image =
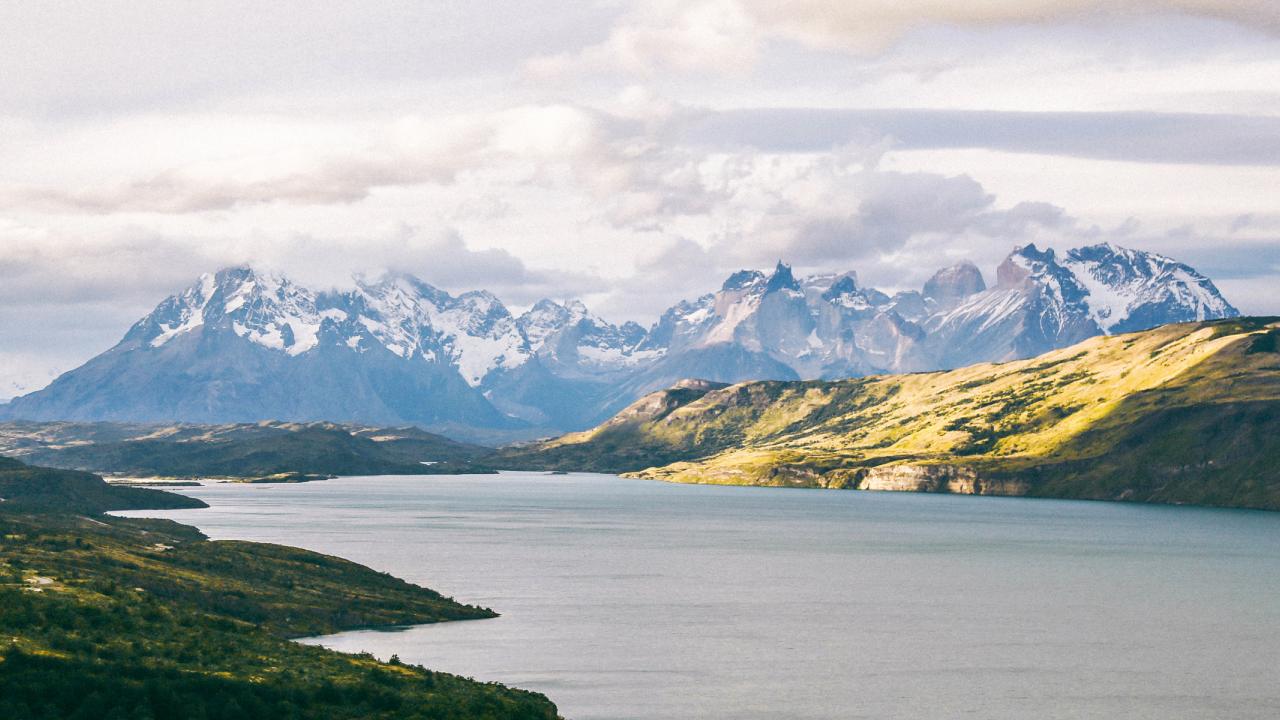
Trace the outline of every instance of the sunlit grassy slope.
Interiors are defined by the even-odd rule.
[[[1280,319],[1248,318],[1164,327],[1140,333],[1098,338],[1030,360],[970,367],[954,371],[864,378],[834,382],[753,382],[724,387],[682,388],[654,393],[595,430],[507,451],[506,466],[627,472],[636,476],[683,482],[974,492],[1280,508]]]

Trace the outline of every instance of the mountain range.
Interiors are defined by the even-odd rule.
[[[649,329],[631,321],[618,326],[592,314],[581,302],[543,300],[517,316],[487,290],[451,294],[407,274],[391,274],[376,281],[357,280],[351,290],[314,291],[277,274],[240,266],[205,275],[134,324],[117,345],[38,390],[0,407],[2,419],[222,423],[325,420],[377,425],[413,425],[469,440],[500,441],[590,428],[647,393],[693,376],[711,381],[831,379],[955,368],[979,362],[1026,358],[1090,338],[1180,322],[1238,316],[1210,280],[1184,264],[1155,254],[1101,244],[1058,253],[1031,245],[1015,249],[999,267],[991,287],[975,264],[964,262],[938,271],[920,290],[889,293],[860,285],[854,272],[797,277],[781,261],[771,273],[744,269],[731,275],[716,292],[671,306]]]

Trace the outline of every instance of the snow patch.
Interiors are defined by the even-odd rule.
[[[703,323],[712,316],[712,311],[710,307],[701,307],[682,318],[682,322],[692,325],[697,325]]]
[[[662,356],[663,350],[649,350],[628,352],[625,348],[610,347],[580,346],[576,350],[581,359],[602,365],[634,366]]]
[[[730,305],[726,309],[722,318],[703,339],[702,345],[707,346],[720,343],[733,341],[736,328],[756,311],[760,302],[760,296],[753,295]]]
[[[1136,293],[1130,287],[1126,293],[1122,288],[1109,285],[1098,277],[1098,263],[1085,261],[1067,260],[1062,263],[1085,289],[1088,294],[1086,301],[1090,316],[1104,333],[1110,334],[1113,328],[1127,318],[1134,301]]]
[[[845,294],[840,296],[836,299],[838,304],[843,308],[855,310],[865,310],[871,307],[870,303],[862,295],[854,294]]]
[[[160,347],[179,335],[187,333],[203,325],[203,307],[199,310],[191,313],[186,320],[172,326],[160,325],[161,331],[149,344],[153,347]]]
[[[174,300],[181,303],[178,322],[170,324],[157,324],[161,332],[149,342],[152,347],[162,346],[177,336],[193,331],[204,324],[206,310],[217,288],[214,275],[207,273],[201,275],[197,285],[190,288]]]

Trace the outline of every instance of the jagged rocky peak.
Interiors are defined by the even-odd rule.
[[[434,342],[434,334],[429,324],[429,308],[437,308],[448,303],[448,294],[408,273],[388,273],[373,283],[357,277],[355,290],[340,297],[338,305],[344,301],[359,327],[352,329],[352,335],[344,342],[354,349],[363,348],[356,336],[367,334],[375,342],[394,354],[404,358],[418,357],[431,360],[436,359],[438,348]]]
[[[461,310],[480,318],[501,318],[510,316],[510,312],[498,297],[486,290],[471,290],[455,296],[410,274],[397,272],[387,274],[376,282],[371,283],[357,279],[357,288],[362,294],[382,299],[387,305],[377,308],[385,313],[397,310],[418,312],[426,308],[434,308],[440,311]]]
[[[1106,332],[1124,332],[1152,327],[1158,324],[1238,316],[1239,312],[1225,300],[1212,282],[1189,266],[1161,255],[1119,247],[1106,242],[1069,251],[1062,262],[1088,291],[1090,309],[1095,322]]]
[[[840,274],[819,275],[804,279],[803,283],[809,303],[815,307],[815,311],[821,314],[821,306],[830,306],[845,314],[852,313],[858,316],[888,308],[891,304],[891,297],[874,288],[865,288],[858,285],[855,272],[847,272]]]
[[[924,284],[922,295],[944,307],[952,306],[969,296],[985,290],[986,284],[981,272],[974,263],[966,260],[938,271]]]
[[[576,299],[568,300],[562,303],[545,298],[536,303],[528,310],[517,318],[517,324],[534,348],[541,346],[549,336],[586,321],[590,324],[608,324],[592,315],[584,303]]]
[[[771,293],[786,290],[800,292],[800,285],[793,275],[791,267],[779,261],[776,266],[774,272],[769,276],[765,286],[765,293]]]
[[[857,272],[850,270],[837,273],[833,272],[811,275],[801,279],[801,285],[807,291],[824,292],[834,285],[848,279],[855,288],[858,284]]]
[[[1238,316],[1238,311],[1225,300],[1212,282],[1189,266],[1158,254],[1118,247],[1108,242],[1070,250],[1059,259],[1052,249],[1040,250],[1033,245],[1017,248],[1000,267],[998,288],[1039,286],[1049,289],[1060,303],[1086,306],[1089,317],[1103,333],[1125,332],[1153,327],[1161,324]]]
[[[916,291],[901,291],[890,298],[886,309],[891,310],[902,318],[915,322],[921,321],[930,315],[931,305],[921,293]]]
[[[635,348],[644,338],[647,332],[645,327],[634,321],[626,321],[618,328],[628,348]]]
[[[822,300],[832,301],[844,296],[849,296],[855,294],[858,290],[855,278],[850,275],[845,275],[833,281],[820,296]]]
[[[197,331],[228,330],[257,344],[297,355],[316,346],[322,318],[317,309],[315,293],[293,283],[281,274],[242,266],[223,268],[215,274],[204,274],[191,287],[161,302],[154,311],[133,326],[125,338],[126,342],[133,340],[152,348],[162,347],[177,338]]]
[[[730,275],[723,284],[721,288],[722,291],[747,290],[762,285],[766,280],[765,274],[756,270],[740,270]]]
[[[454,298],[447,297],[443,303],[426,307],[426,324],[437,334],[445,356],[470,386],[475,387],[481,384],[490,373],[496,370],[511,370],[523,364],[530,355],[527,341],[518,326],[517,321],[497,297],[486,291],[471,291]]]
[[[1115,282],[1138,275],[1150,276],[1158,271],[1158,267],[1175,262],[1168,258],[1154,253],[1129,249],[1117,246],[1108,241],[1067,251],[1067,261],[1091,262],[1107,266],[1106,279]]]
[[[550,299],[543,298],[536,303],[528,310],[517,318],[517,324],[526,337],[531,347],[535,351],[542,347],[548,338],[565,327],[572,322],[572,313],[565,306]]]
[[[505,305],[493,294],[484,290],[466,292],[458,296],[449,309],[455,313],[459,321],[456,327],[472,335],[479,334],[483,335],[509,332],[515,328],[515,320]]]
[[[216,275],[208,273],[202,274],[196,283],[177,294],[164,299],[147,315],[134,324],[125,337],[125,342],[136,342],[156,347],[163,345],[173,338],[202,326],[205,320],[205,312],[219,287],[219,278],[225,270]]]
[[[996,287],[1002,289],[1014,288],[1023,285],[1029,279],[1043,274],[1048,267],[1057,265],[1054,249],[1048,248],[1042,251],[1033,244],[1029,244],[1021,247],[1016,247],[997,269],[997,280]]]
[[[560,303],[544,298],[519,317],[518,324],[527,339],[530,350],[547,359],[567,364],[585,363],[597,369],[607,366],[630,365],[639,357],[634,353],[646,334],[646,330],[634,322],[616,326],[590,312],[583,302],[575,299]]]
[[[1032,244],[1016,248],[999,267],[996,287],[969,297],[953,309],[933,315],[925,322],[941,365],[951,367],[987,360],[1027,357],[1098,335],[1146,329],[1167,323],[1230,317],[1239,314],[1220,295],[1212,283],[1189,267],[1159,255],[1102,243],[1057,254],[1051,249],[1041,249]]]
[[[544,298],[538,301],[520,316],[521,321],[526,323],[562,321],[571,315],[570,311],[562,304],[548,298]]]

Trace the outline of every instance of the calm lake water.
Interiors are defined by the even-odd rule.
[[[181,490],[212,504],[212,509],[145,513],[194,524],[211,536],[283,543],[340,555],[503,613],[499,619],[415,627],[395,632],[355,631],[315,641],[342,651],[367,651],[441,670],[545,692],[571,720],[614,718],[1273,718],[1280,717],[1280,513],[958,496],[673,485],[603,476],[509,473],[498,476],[371,477],[292,485],[215,485]]]

